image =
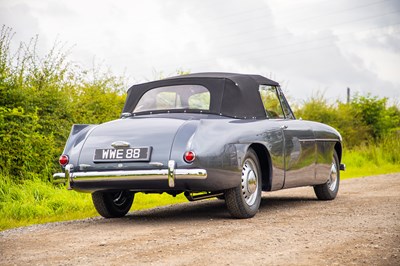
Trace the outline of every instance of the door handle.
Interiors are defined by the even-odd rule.
[[[289,127],[287,125],[283,125],[282,124],[281,129],[287,129]]]

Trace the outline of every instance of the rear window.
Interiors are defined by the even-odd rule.
[[[135,108],[133,112],[135,113],[140,112],[164,110],[168,111],[171,110],[202,110],[209,111],[210,107],[210,93],[206,87],[199,85],[178,85],[172,86],[160,87],[152,89],[146,92],[141,98]]]

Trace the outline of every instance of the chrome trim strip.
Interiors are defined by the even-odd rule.
[[[340,140],[338,139],[316,139],[317,143],[318,141],[329,142],[336,142]]]
[[[55,173],[53,176],[52,182],[56,184],[63,183],[67,182],[66,181],[66,178],[65,173]]]
[[[299,139],[300,142],[336,142],[340,140],[337,139]]]
[[[163,165],[163,163],[159,162],[150,162],[149,165],[156,167],[162,167]]]
[[[66,173],[57,173],[53,175],[53,183],[67,183],[67,187],[70,187],[70,183],[85,182],[108,181],[126,181],[133,180],[131,181],[150,180],[167,180],[169,183],[169,174],[174,173],[174,180],[185,179],[190,179],[201,180],[207,178],[207,171],[204,169],[174,169],[171,173],[170,169],[148,170],[115,171],[97,172],[72,172],[68,171],[66,166]]]

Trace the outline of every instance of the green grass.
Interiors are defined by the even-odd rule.
[[[66,190],[64,186],[55,186],[47,182],[41,181],[40,179],[28,180],[21,184],[16,184],[7,177],[0,175],[0,230],[29,225],[36,224],[59,221],[64,221],[98,216],[98,214],[93,206],[91,199],[91,195],[87,193],[81,193]],[[173,204],[186,201],[186,199],[183,195],[179,195],[175,198],[166,194],[149,194],[137,193],[135,197],[134,203],[131,210],[137,210],[153,208],[153,207]]]
[[[375,175],[386,174],[391,173],[400,172],[400,164],[394,164],[390,162],[380,160],[374,161],[369,160],[367,155],[359,152],[360,151],[350,151],[345,153],[342,160],[345,165],[346,163],[346,171],[341,172],[341,178],[344,179],[361,177]]]
[[[346,171],[342,173],[342,178],[350,178],[366,176],[400,172],[400,136],[398,133],[384,139],[378,145],[363,145],[352,150],[346,151],[345,149],[342,161],[346,166]]]

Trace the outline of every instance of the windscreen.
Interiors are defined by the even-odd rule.
[[[153,88],[145,93],[143,95],[134,109],[133,113],[152,111],[167,110],[165,111],[182,110],[201,110],[210,111],[210,92],[206,87],[199,85],[176,85],[174,86],[169,86]]]

